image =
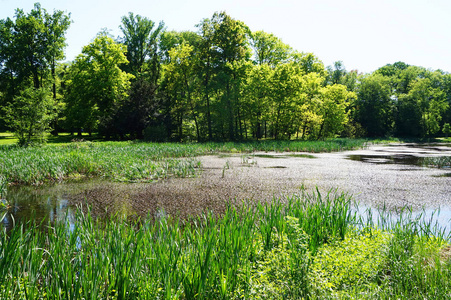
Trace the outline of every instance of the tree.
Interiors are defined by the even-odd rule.
[[[220,100],[220,120],[226,120],[227,125],[228,137],[231,140],[236,140],[237,130],[237,123],[239,123],[239,105],[238,100],[240,80],[239,63],[244,60],[248,60],[250,56],[250,50],[248,46],[248,37],[249,29],[240,21],[233,19],[224,12],[213,14],[212,21],[214,30],[213,41],[215,47],[214,56],[216,64],[217,79],[219,84],[218,87],[222,87],[223,91]],[[240,73],[244,76],[244,71]]]
[[[214,29],[212,21],[209,19],[204,19],[201,23],[197,25],[200,33],[198,75],[201,79],[202,92],[202,96],[205,103],[208,134],[208,140],[213,140],[212,119],[212,113],[211,102],[213,82],[215,76],[214,71],[214,43],[213,41]]]
[[[184,122],[188,117],[187,112],[190,111],[190,119],[194,122],[197,140],[201,139],[200,134],[198,111],[194,102],[193,95],[194,91],[193,86],[196,79],[195,67],[193,51],[194,48],[188,44],[183,43],[169,50],[169,54],[170,62],[164,66],[165,75],[167,80],[166,87],[173,103],[172,107],[173,113],[176,117],[176,126],[178,133],[178,138],[183,139],[183,130]]]
[[[266,136],[266,126],[262,127],[262,123],[264,123],[268,120],[270,108],[270,102],[272,99],[272,89],[271,82],[273,74],[273,69],[266,63],[253,66],[249,68],[246,77],[246,82],[243,93],[244,109],[245,117],[250,121],[252,130],[252,135],[258,139],[262,138],[263,134]]]
[[[325,77],[327,73],[321,60],[312,53],[304,53],[296,52],[296,51],[292,53],[292,56],[290,60],[296,64],[303,74],[314,73],[318,73],[321,77]]]
[[[449,123],[445,123],[443,126],[442,132],[444,133],[447,138],[451,132],[451,127]]]
[[[295,104],[294,111],[296,116],[293,122],[295,133],[296,131],[296,139],[300,135],[303,139],[317,137],[322,118],[319,114],[319,107],[321,102],[320,97],[320,91],[321,85],[324,79],[316,73],[309,73],[301,76],[300,91],[299,96],[295,98]]]
[[[16,10],[15,18],[15,22],[10,19],[2,20],[0,24],[0,64],[2,67],[2,73],[10,74],[9,79],[14,81],[16,87],[31,80],[32,85],[37,89],[44,87],[44,82],[47,78],[49,66],[54,80],[56,61],[64,58],[63,51],[65,44],[65,34],[70,24],[70,16],[65,14],[61,11],[56,11],[51,15],[37,3],[29,14],[25,14],[23,10]]]
[[[50,121],[55,117],[53,110],[55,103],[48,90],[44,88],[35,89],[34,87],[30,87],[21,92],[21,94],[15,97],[13,102],[4,108],[6,119],[10,127],[12,128],[20,146],[27,146],[35,142],[39,144],[46,141],[46,134],[49,130]]]
[[[301,104],[296,100],[300,99],[301,88],[302,84],[302,77],[295,63],[287,63],[278,65],[275,69],[272,78],[272,97],[273,101],[271,109],[271,119],[273,134],[275,139],[279,139],[284,137],[289,139],[295,131],[296,109]]]
[[[356,97],[355,93],[348,91],[345,85],[338,84],[329,85],[321,89],[321,97],[322,101],[320,110],[322,118],[322,121],[319,133],[319,137],[333,137],[343,131],[348,121],[349,112],[347,109],[350,103],[350,99],[354,99]]]
[[[72,128],[76,128],[80,131],[81,128],[85,128],[91,131],[98,124],[107,137],[113,133],[110,131],[111,121],[122,100],[126,97],[133,75],[126,73],[120,69],[120,65],[129,63],[124,55],[126,47],[117,43],[104,32],[100,32],[93,42],[83,48],[82,52],[70,67],[68,87],[68,93],[66,97],[68,122]]]
[[[128,72],[137,77],[140,73],[147,72],[151,72],[154,84],[158,76],[158,66],[159,62],[158,55],[158,40],[164,29],[164,23],[160,22],[156,28],[154,22],[147,18],[137,15],[136,16],[130,12],[128,16],[123,16],[120,28],[124,36],[123,38],[120,38],[120,42],[127,46],[126,58],[129,62],[124,69]]]
[[[272,34],[267,33],[263,31],[256,31],[251,34],[250,39],[250,43],[254,52],[254,61],[259,65],[265,64],[269,65],[273,67],[281,63],[287,62],[290,57],[292,50],[289,46],[285,44],[278,38]]]
[[[198,33],[191,31],[179,31],[181,32],[173,31],[165,31],[160,35],[159,44],[159,48],[161,53],[161,57],[164,64],[170,61],[169,52],[171,49],[179,46],[183,44],[187,44],[193,47],[194,52],[198,52],[200,47],[201,39]]]
[[[398,133],[403,135],[424,136],[432,136],[439,132],[440,128],[440,124],[443,115],[448,108],[448,104],[446,100],[446,96],[443,90],[439,87],[434,87],[433,82],[430,78],[418,78],[411,86],[409,93],[401,96],[399,100]]]
[[[112,117],[112,128],[111,132],[120,136],[121,138],[128,135],[132,138],[142,139],[145,129],[160,118],[161,100],[156,92],[157,87],[151,82],[142,76],[132,81],[129,96],[124,98],[119,107]]]
[[[385,136],[391,134],[394,128],[394,123],[395,103],[391,96],[390,78],[388,78],[376,73],[362,78],[359,86],[357,92],[358,97],[356,101],[356,119],[366,131],[369,136]]]
[[[328,66],[327,68],[328,74],[327,79],[327,83],[331,85],[336,84],[343,84],[344,82],[344,77],[346,76],[347,72],[344,66],[342,61],[336,61],[335,63],[334,61],[334,66]]]
[[[40,130],[28,130],[31,135],[24,143],[28,143],[32,138],[36,141],[43,140],[39,137],[48,129],[47,118],[51,116],[57,117],[57,107],[56,68],[58,60],[64,59],[65,34],[70,24],[70,16],[60,11],[50,14],[37,3],[28,15],[23,10],[17,9],[14,21],[8,18],[0,21],[0,89],[3,95],[1,100],[11,113],[26,118],[31,114],[41,121]],[[17,120],[9,119],[9,126],[18,130],[17,134],[23,137],[22,128],[29,120]],[[47,101],[45,90],[52,84],[53,86],[53,101]],[[53,111],[46,109],[49,103],[55,105]],[[29,107],[31,102],[38,106],[34,109]],[[42,105],[35,102],[39,99],[43,101]],[[24,97],[31,97],[27,102]],[[25,109],[29,112],[24,113]]]

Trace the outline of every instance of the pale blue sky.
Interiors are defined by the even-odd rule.
[[[70,12],[73,22],[67,34],[67,59],[71,60],[80,53],[83,46],[89,43],[101,29],[105,27],[112,30],[113,36],[118,36],[121,17],[131,12],[147,17],[156,22],[164,21],[168,30],[196,30],[195,25],[205,18],[210,18],[215,11],[225,11],[234,18],[242,21],[254,31],[263,30],[274,34],[295,49],[304,52],[312,52],[320,58],[326,66],[338,60],[342,60],[347,70],[357,69],[362,72],[371,72],[385,64],[400,61],[433,69],[441,69],[451,73],[451,0],[312,0],[308,1],[302,0],[161,0],[41,0],[41,6],[49,11],[56,9]],[[0,0],[0,19],[14,16],[15,8],[23,8],[27,13],[31,10],[35,1],[25,0]]]

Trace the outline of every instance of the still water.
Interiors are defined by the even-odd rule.
[[[54,222],[60,220],[65,220],[73,224],[77,208],[76,204],[87,204],[95,206],[97,212],[108,209],[110,214],[119,208],[129,213],[136,213],[126,204],[140,196],[140,200],[148,206],[134,207],[140,216],[145,216],[153,206],[160,206],[166,209],[162,200],[149,199],[157,194],[159,198],[168,198],[167,203],[177,206],[177,210],[188,210],[200,193],[206,194],[208,189],[212,189],[211,193],[217,194],[218,198],[227,200],[227,195],[222,195],[216,183],[210,185],[202,183],[189,191],[183,187],[175,189],[173,185],[166,189],[155,189],[155,194],[140,193],[140,189],[148,189],[150,184],[153,188],[162,183],[141,184],[113,183],[100,179],[92,179],[84,181],[70,182],[41,187],[15,186],[8,187],[7,202],[8,209],[6,215],[4,210],[0,209],[1,226],[10,230],[15,224],[23,223],[30,220]],[[432,168],[438,171],[432,176],[450,176],[449,165],[441,167],[439,171],[436,166],[427,166],[427,159],[432,155],[439,155],[448,158],[451,153],[451,145],[417,145],[413,147],[378,147],[370,151],[354,151],[343,155],[339,163],[354,161],[351,168],[355,168],[356,160],[371,174],[371,166],[382,165],[393,165],[418,166],[414,168],[408,168],[409,172],[418,172],[425,173]],[[308,179],[314,177],[313,172],[323,158],[302,154],[277,156],[277,162],[275,166],[271,154],[263,154],[252,157],[259,163],[251,171],[248,167],[244,172],[260,172],[259,178],[264,178],[272,170],[278,170],[275,176],[279,179],[285,176],[296,176],[305,172]],[[441,206],[427,207],[412,212],[413,219],[420,216],[426,220],[444,229],[447,233],[451,233],[451,210],[450,201],[444,201]],[[375,207],[360,205],[357,211],[363,218],[371,219],[377,225],[379,214]],[[302,182],[298,177],[289,177],[287,182],[291,181]],[[372,208],[372,217],[365,216],[367,208]],[[231,181],[231,186],[240,188],[240,182]],[[224,174],[220,174],[216,180],[224,180]],[[448,179],[444,178],[441,184],[448,184]],[[398,216],[397,212],[392,212],[392,219]],[[325,168],[325,172],[331,172],[330,166]],[[205,208],[204,203],[200,203],[200,209]],[[323,174],[318,178],[324,178],[328,174]],[[284,185],[286,181],[280,181],[280,186]],[[213,179],[206,177],[205,182]],[[227,175],[234,170],[227,170]],[[219,162],[222,167],[224,162]],[[295,169],[298,164],[300,169]],[[188,179],[195,181],[200,179]],[[354,182],[346,182],[354,185]],[[434,193],[434,189],[429,192]]]

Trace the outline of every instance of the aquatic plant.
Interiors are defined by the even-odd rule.
[[[417,229],[429,225],[420,220],[396,222],[384,228],[378,228],[373,224],[360,222],[351,211],[348,196],[335,192],[324,196],[315,191],[261,203],[229,204],[221,216],[208,212],[182,220],[162,212],[156,218],[127,222],[120,216],[112,217],[107,220],[94,219],[90,214],[79,211],[73,224],[65,221],[47,225],[46,230],[30,223],[15,227],[8,233],[0,232],[0,299],[83,299],[251,299],[274,298],[292,299],[313,298],[396,298],[447,299],[451,292],[451,261],[448,252],[450,240],[434,237],[434,228],[419,235]]]
[[[360,147],[365,144],[365,140],[337,139],[323,141],[269,141],[242,143],[203,143],[197,144],[118,142],[77,142],[61,145],[52,145],[23,148],[15,146],[0,146],[0,174],[8,178],[9,182],[17,184],[39,184],[64,180],[68,178],[75,178],[95,176],[100,176],[122,181],[152,181],[170,177],[191,177],[196,175],[200,169],[200,163],[196,156],[225,152],[233,152],[250,153],[256,151],[305,151],[309,152],[330,151],[338,151]]]

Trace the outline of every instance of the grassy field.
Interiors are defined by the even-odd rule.
[[[57,182],[67,179],[94,176],[101,176],[114,180],[135,182],[140,181],[152,181],[173,176],[180,177],[188,177],[195,176],[201,166],[197,156],[224,152],[237,153],[259,151],[291,151],[318,152],[347,150],[362,147],[366,144],[366,140],[340,139],[324,141],[272,141],[237,143],[207,143],[189,144],[167,143],[117,142],[93,142],[87,141],[56,144],[50,144],[43,146],[22,148],[15,145],[6,145],[0,146],[0,173],[12,184],[41,184],[45,182]]]
[[[0,132],[0,145],[9,145],[16,144],[18,140],[16,139],[12,133],[2,132]]]
[[[43,231],[36,226],[16,227],[8,234],[0,233],[0,299],[309,299],[448,299],[451,295],[451,248],[446,239],[434,230],[431,224],[407,217],[385,226],[362,223],[351,210],[351,199],[343,194],[322,195],[304,192],[285,199],[275,199],[270,203],[254,203],[237,207],[232,204],[221,217],[206,213],[188,220],[175,219],[161,211],[156,221],[144,220],[132,224],[115,217],[105,222],[93,220],[89,214],[78,213],[75,225],[61,222]]]

